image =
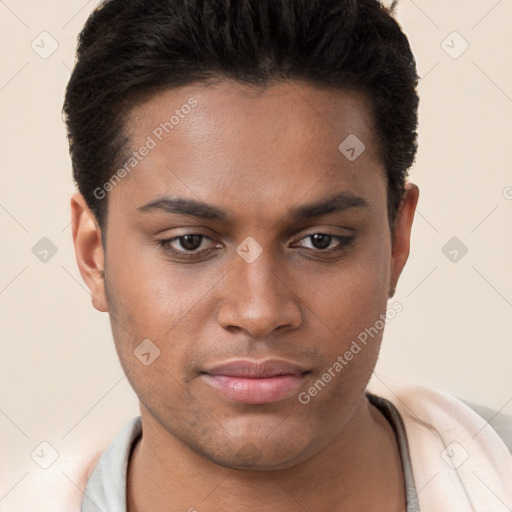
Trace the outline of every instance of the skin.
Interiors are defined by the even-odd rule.
[[[299,391],[307,391],[365,329],[373,325],[385,311],[409,253],[410,235],[419,189],[409,182],[391,235],[386,208],[387,194],[385,172],[375,141],[372,116],[366,98],[358,92],[314,88],[298,81],[284,82],[260,90],[224,80],[208,87],[197,84],[158,93],[132,109],[125,127],[135,149],[143,145],[154,129],[192,96],[199,103],[108,195],[106,250],[101,245],[100,228],[80,193],[72,196],[73,235],[78,265],[91,294],[94,308],[110,314],[116,350],[128,378],[139,399],[144,432],[129,461],[127,498],[129,512],[162,511],[325,511],[338,510],[405,511],[403,476],[395,436],[384,416],[363,397],[379,354],[382,330],[307,404],[301,404],[296,395],[271,404],[245,404],[228,399],[206,383],[200,372],[207,367],[236,358],[258,359],[281,358],[309,369]],[[156,209],[143,212],[137,209],[158,198],[173,195],[196,200],[226,211],[228,219],[203,219]],[[291,219],[292,208],[320,201],[343,190],[363,198],[368,204],[305,219]],[[201,234],[210,237],[197,240],[195,260],[166,252],[159,241],[187,234]],[[367,148],[355,161],[349,161],[337,147],[350,134],[356,134]],[[147,367],[133,353],[143,339],[151,339],[161,354]],[[263,253],[249,264],[235,250],[248,235],[257,241]],[[322,246],[310,236],[325,232],[354,239],[346,246],[334,237]],[[189,249],[177,240],[171,244],[182,255]],[[340,252],[325,253],[325,246]]]

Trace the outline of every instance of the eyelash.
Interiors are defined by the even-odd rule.
[[[206,239],[213,240],[206,235],[198,233],[186,233],[186,234],[159,241],[159,245],[167,252],[180,257],[187,259],[197,258],[202,255],[209,253],[215,250],[215,247],[196,252],[183,250],[183,251],[172,248],[170,244],[174,241],[179,240],[188,236],[197,236],[201,237],[201,242]],[[322,249],[306,248],[307,250],[315,252],[319,254],[338,254],[345,250],[354,240],[354,236],[345,236],[323,231],[303,236],[299,241],[309,238],[319,234],[328,236],[338,241],[338,247],[334,249]]]

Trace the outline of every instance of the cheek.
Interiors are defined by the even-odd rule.
[[[110,253],[123,255],[122,264],[108,263],[108,275],[109,307],[113,313],[118,315],[129,331],[138,336],[159,339],[175,329],[183,328],[184,323],[189,326],[197,320],[197,315],[201,313],[201,307],[208,295],[209,291],[219,283],[222,277],[219,272],[209,271],[200,265],[172,264],[166,259],[165,254],[154,247],[144,246],[130,248],[125,246],[124,252],[117,251],[114,242]]]
[[[389,276],[390,246],[384,236],[378,242],[374,241],[363,249],[338,272],[322,283],[323,290],[329,290],[324,293],[319,292],[320,287],[316,287],[316,297],[312,302],[315,312],[322,320],[322,325],[317,327],[323,330],[328,341],[323,348],[326,365],[323,371],[328,373],[323,377],[329,381],[330,397],[335,400],[348,389],[354,387],[361,391],[365,388],[376,364],[385,327],[385,320],[387,301],[387,287]],[[309,289],[314,288],[311,282]]]
[[[345,340],[358,334],[361,330],[374,324],[382,312],[386,309],[390,259],[390,242],[383,236],[369,240],[365,240],[354,252],[349,255],[336,266],[334,271],[325,267],[321,267],[315,272],[307,272],[301,277],[296,277],[296,290],[314,314],[326,323],[328,328],[337,333]]]

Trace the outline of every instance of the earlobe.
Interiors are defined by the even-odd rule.
[[[410,250],[410,238],[414,216],[419,196],[419,188],[414,184],[408,182],[405,186],[405,193],[395,218],[391,260],[390,279],[388,290],[388,299],[394,296],[398,280],[408,258]]]
[[[97,223],[94,215],[88,207],[83,196],[79,193],[75,193],[71,199],[72,229],[73,240],[77,262],[80,272],[84,281],[91,293],[93,306],[99,311],[104,312],[108,312],[105,294],[105,289],[103,272],[105,259],[103,248],[101,242],[101,231]]]

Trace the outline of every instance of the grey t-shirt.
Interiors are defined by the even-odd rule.
[[[136,416],[125,425],[99,459],[87,483],[81,507],[81,512],[126,512],[126,488],[128,463],[131,452],[142,432],[141,416]],[[408,443],[403,422],[397,409],[390,401],[367,392],[366,395],[371,404],[378,408],[390,423],[396,435],[403,469],[407,508],[407,512],[420,512],[409,453]]]

